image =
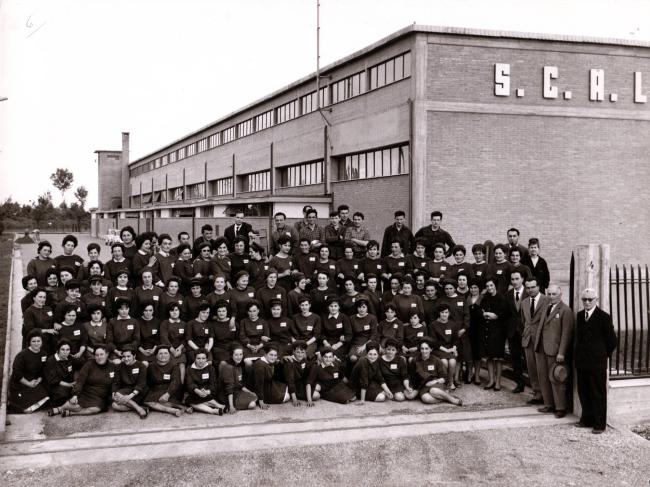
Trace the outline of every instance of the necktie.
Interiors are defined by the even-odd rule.
[[[535,308],[535,299],[533,298],[531,298],[530,309],[530,314],[531,318],[533,317]]]
[[[552,305],[548,307],[547,313],[547,317],[550,316],[551,313],[554,306],[555,305]]]
[[[588,321],[589,317],[589,313],[586,309],[585,311],[585,321]]]
[[[238,234],[240,227],[241,226],[235,226],[235,234]]]
[[[520,298],[520,292],[518,291],[516,291],[515,301],[518,303]]]

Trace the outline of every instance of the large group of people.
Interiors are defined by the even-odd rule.
[[[288,402],[313,406],[318,399],[339,403],[419,400],[428,404],[441,401],[463,406],[455,391],[464,384],[500,392],[507,344],[516,386],[511,392],[523,392],[525,367],[534,393],[529,402],[560,418],[566,414],[566,381],[573,349],[574,313],[562,300],[562,290],[552,283],[536,237],[522,247],[516,227],[507,231],[508,244],[478,243],[470,248],[475,262],[466,262],[467,249],[441,228],[442,212],[432,211],[430,224],[414,233],[405,225],[406,213],[397,210],[382,239],[373,239],[364,224],[365,216],[343,205],[329,214],[329,224],[320,227],[316,210],[305,206],[303,220],[291,226],[283,213],[274,214],[275,230],[270,236],[268,257],[241,212],[236,214],[234,222],[216,239],[211,225],[203,225],[200,237],[192,242],[188,231],[178,234],[176,246],[170,234],[137,233],[129,226],[120,230],[121,242],[110,245],[110,258],[102,261],[100,245],[88,244],[86,260],[74,252],[79,242],[70,234],[62,239],[62,253],[52,259],[52,243],[40,241],[37,256],[29,262],[23,286],[27,292],[22,301],[24,349],[15,357],[10,383],[10,408],[27,414],[45,407],[49,415],[89,415],[108,410],[134,412],[144,419],[153,410],[176,415],[196,411],[217,415]],[[595,407],[583,408],[581,424],[604,431],[601,377],[590,369],[592,349],[582,354],[578,346],[575,355],[584,394]],[[603,325],[603,355],[609,355],[615,345],[611,320]],[[593,310],[598,296],[586,289],[583,302]]]

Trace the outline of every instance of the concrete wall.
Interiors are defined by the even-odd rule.
[[[102,210],[118,209],[121,205],[121,193],[122,181],[121,152],[117,151],[97,151],[98,173],[98,208]]]

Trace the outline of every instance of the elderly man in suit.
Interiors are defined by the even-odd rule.
[[[241,236],[245,238],[247,243],[245,252],[248,252],[248,243],[254,236],[252,226],[248,223],[244,221],[244,212],[238,211],[234,217],[234,224],[227,227],[224,231],[224,236],[228,243],[228,248],[232,253],[234,250],[234,242],[236,237]]]
[[[525,282],[525,288],[528,295],[522,302],[520,309],[521,320],[523,325],[522,340],[522,347],[524,350],[530,383],[533,390],[533,398],[528,402],[532,404],[541,404],[543,401],[542,394],[538,377],[538,372],[534,348],[535,337],[541,322],[545,316],[548,303],[548,298],[540,293],[539,289],[539,285],[536,278],[531,278]],[[544,412],[550,412],[554,410],[542,408]]]
[[[506,293],[506,299],[509,309],[509,320],[508,324],[507,337],[516,387],[512,392],[515,393],[520,393],[524,391],[523,363],[522,338],[523,325],[520,312],[522,301],[529,296],[524,286],[523,275],[519,270],[514,270],[510,275],[510,280],[511,288]]]
[[[612,321],[611,316],[597,306],[598,298],[596,290],[587,287],[582,293],[583,309],[578,312],[575,340],[575,364],[577,375],[577,386],[580,403],[582,407],[582,415],[576,426],[588,428],[593,428],[591,433],[598,434],[603,433],[606,428],[607,404],[607,375],[608,359],[616,347],[617,340]]]
[[[553,371],[556,364],[564,364],[573,336],[574,320],[573,311],[562,300],[562,289],[555,284],[548,287],[548,295],[549,301],[546,312],[534,338],[534,346],[538,377],[545,407],[539,408],[541,412],[555,411],[555,416],[562,419],[566,414],[566,383],[555,378]]]

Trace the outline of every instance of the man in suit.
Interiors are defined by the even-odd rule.
[[[533,392],[533,398],[528,402],[531,404],[539,404],[543,403],[542,393],[540,386],[534,348],[535,336],[542,320],[545,316],[548,303],[548,298],[539,292],[539,286],[535,278],[531,278],[525,282],[525,288],[528,295],[522,302],[520,309],[521,320],[523,325],[522,340],[522,347],[524,351],[529,378]],[[551,408],[539,412],[553,412]]]
[[[522,262],[526,259],[528,255],[528,251],[525,246],[518,244],[520,235],[519,229],[513,227],[507,230],[508,247],[509,251],[515,249],[519,249]]]
[[[196,239],[193,243],[192,254],[193,252],[193,258],[195,259],[200,255],[199,246],[205,242],[210,243],[211,247],[213,243],[213,228],[211,224],[206,224],[201,227],[201,236]]]
[[[521,320],[520,308],[523,301],[528,295],[524,285],[523,277],[520,271],[516,270],[510,274],[510,281],[512,288],[506,292],[506,300],[508,304],[510,318],[508,324],[507,337],[516,387],[511,391],[514,393],[520,393],[524,391],[523,365],[522,336],[523,324]]]
[[[575,425],[579,427],[592,428],[592,433],[597,434],[603,433],[606,428],[607,404],[607,390],[608,358],[616,347],[617,340],[612,321],[611,316],[597,306],[598,298],[596,290],[587,287],[582,293],[583,310],[578,311],[575,341],[575,363],[577,375],[577,388],[582,411],[580,421]]]
[[[230,252],[234,252],[234,241],[237,236],[241,236],[245,238],[248,243],[253,236],[254,236],[251,225],[243,220],[244,218],[244,212],[238,211],[234,217],[234,224],[226,228],[224,232],[224,237],[226,238]],[[246,245],[246,252],[248,252],[248,245]]]
[[[562,289],[556,285],[551,285],[548,289],[549,302],[534,339],[534,346],[538,377],[544,403],[544,408],[548,411],[554,410],[556,418],[563,418],[566,414],[566,383],[556,380],[553,374],[553,366],[565,363],[566,356],[573,336],[574,320],[573,311],[562,300]]]

